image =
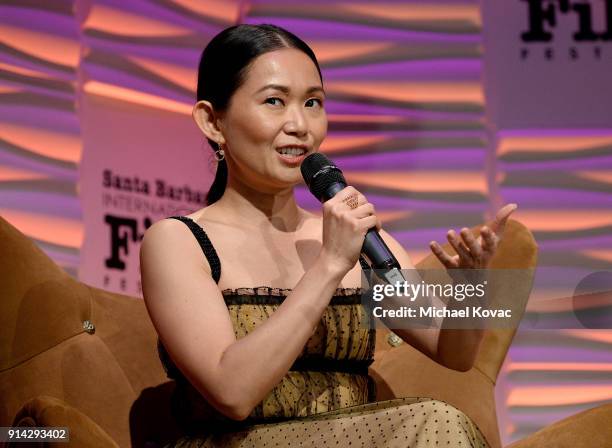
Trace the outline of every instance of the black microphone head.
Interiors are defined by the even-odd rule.
[[[317,152],[306,157],[301,165],[301,172],[306,184],[313,195],[320,200],[324,200],[324,193],[331,184],[336,183],[340,183],[346,186],[346,181],[340,169],[333,164],[324,154]]]

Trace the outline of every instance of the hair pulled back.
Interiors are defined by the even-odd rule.
[[[236,90],[245,82],[249,67],[253,60],[262,54],[283,48],[294,48],[304,52],[314,63],[322,81],[320,68],[315,55],[311,48],[299,38],[287,30],[271,24],[252,25],[248,24],[240,24],[225,29],[215,36],[204,49],[201,56],[198,71],[197,94],[197,101],[205,100],[211,103],[215,111],[220,112],[226,111]],[[223,195],[227,184],[228,170],[227,163],[225,159],[218,162],[215,178],[206,197],[207,206],[214,203]],[[213,150],[219,149],[217,143],[207,138],[209,144]]]

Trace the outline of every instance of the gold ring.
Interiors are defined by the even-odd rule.
[[[350,195],[341,200],[343,202],[348,205],[351,209],[354,209],[358,207],[358,195],[354,193]]]

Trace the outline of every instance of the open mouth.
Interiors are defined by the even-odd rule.
[[[284,147],[282,148],[277,148],[276,150],[279,154],[285,158],[299,158],[307,153],[306,149],[298,147]]]

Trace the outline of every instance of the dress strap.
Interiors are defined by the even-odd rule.
[[[212,276],[216,283],[218,283],[221,275],[221,264],[215,249],[203,228],[190,218],[183,216],[172,216],[168,218],[179,220],[187,225],[195,237],[203,251],[206,258],[210,266]]]

